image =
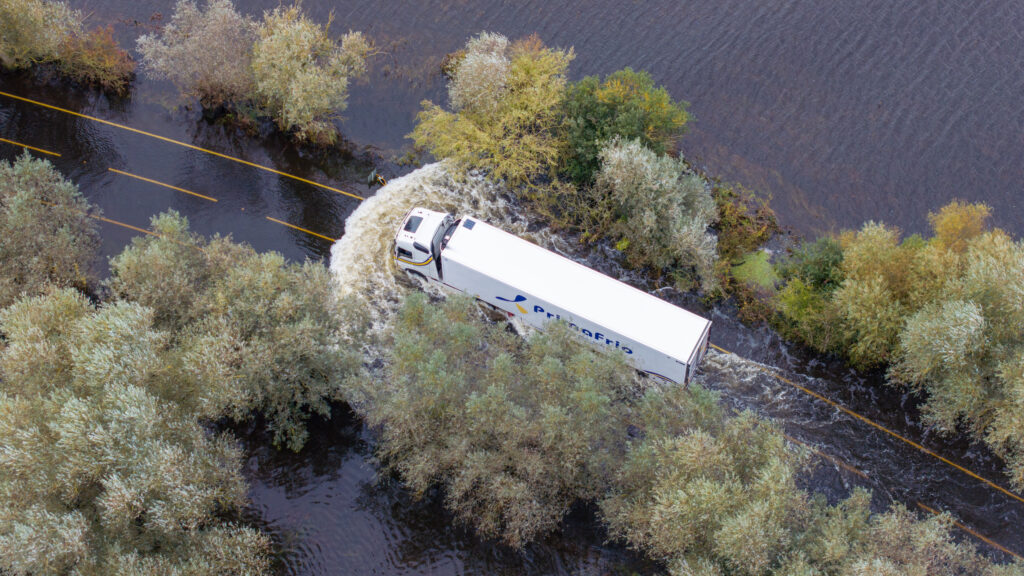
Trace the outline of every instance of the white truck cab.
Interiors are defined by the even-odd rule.
[[[447,241],[444,234],[458,224],[451,215],[422,208],[414,208],[405,218],[395,240],[394,257],[399,266],[433,280],[440,280],[442,276],[442,261],[440,254]]]
[[[456,291],[471,295],[508,315],[509,320],[542,329],[549,321],[565,321],[580,337],[594,345],[621,350],[638,370],[677,383],[687,383],[708,348],[711,321],[469,216],[455,219],[452,215],[417,207],[406,215],[395,237],[393,256],[398,266]]]

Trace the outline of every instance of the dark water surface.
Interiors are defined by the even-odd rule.
[[[366,197],[365,177],[375,165],[389,177],[404,171],[391,160],[403,153],[421,99],[443,102],[446,90],[437,69],[445,54],[459,48],[469,35],[485,29],[516,37],[535,32],[548,44],[576,48],[571,75],[606,74],[626,66],[646,69],[676,97],[689,100],[696,120],[680,149],[714,173],[770,194],[784,224],[806,233],[856,226],[868,219],[884,220],[914,232],[926,229],[926,213],[957,197],[991,204],[995,223],[1021,236],[1024,230],[1020,199],[1024,172],[1024,4],[1003,0],[988,2],[783,1],[659,2],[335,2],[304,0],[305,9],[320,20],[335,11],[334,31],[364,30],[382,47],[366,82],[353,85],[342,129],[350,152],[327,155],[299,151],[279,136],[252,137],[208,122],[197,111],[176,107],[172,86],[140,76],[130,100],[116,101],[19,75],[0,75],[0,89],[248,160]],[[311,445],[299,456],[272,452],[256,433],[248,437],[254,518],[281,540],[281,571],[288,574],[591,574],[650,569],[636,556],[604,544],[587,510],[575,513],[565,534],[518,555],[453,527],[434,498],[418,504],[396,485],[379,484],[366,430],[344,412],[319,425]],[[327,257],[330,243],[266,219],[270,216],[334,238],[344,234],[344,219],[359,202],[350,197],[187,148],[0,96],[0,136],[60,153],[54,161],[108,217],[144,228],[150,216],[169,207],[185,213],[200,234],[224,233],[294,259]],[[880,507],[892,500],[953,511],[967,524],[1018,552],[1024,552],[1024,504],[765,375],[750,375],[722,388],[733,404],[784,419],[789,433],[868,473],[867,481],[826,463],[807,482],[836,499],[855,484],[874,488]],[[727,311],[712,310],[717,345],[778,368],[795,381],[839,401],[1000,484],[1002,469],[987,451],[960,441],[937,438],[915,425],[913,400],[880,389],[877,376],[862,376],[787,348],[772,333],[741,327]],[[124,45],[150,28],[154,14],[170,15],[171,1],[73,0],[99,24],[114,23]],[[119,253],[135,232],[104,224],[104,256]],[[218,199],[216,203],[111,172],[111,167]],[[251,15],[277,4],[266,1],[236,3]],[[11,159],[18,150],[0,142],[0,158]],[[739,375],[745,368],[724,365]]]

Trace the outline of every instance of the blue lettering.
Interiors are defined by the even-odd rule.
[[[569,323],[569,327],[573,329],[578,331],[579,329],[578,325],[577,325],[573,323]]]
[[[597,332],[596,334],[595,332],[594,338],[599,341],[604,339],[604,335],[601,333]]]
[[[633,352],[630,348],[626,347],[622,347],[621,349],[628,355],[633,354]]]
[[[545,312],[543,308],[541,306],[537,305],[535,305],[534,308],[534,312],[539,313],[543,313]]]
[[[582,329],[582,334],[589,337],[593,337],[593,333],[590,331],[586,329]]]

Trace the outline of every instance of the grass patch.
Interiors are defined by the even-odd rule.
[[[744,255],[732,268],[732,274],[737,281],[767,289],[773,289],[779,278],[770,262],[770,255],[768,251],[760,250]]]

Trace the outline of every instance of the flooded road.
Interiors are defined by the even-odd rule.
[[[445,54],[459,48],[470,34],[487,29],[515,37],[536,32],[550,45],[576,47],[573,79],[629,66],[646,69],[676,97],[690,101],[696,120],[681,144],[682,152],[716,173],[771,196],[784,225],[811,234],[878,218],[916,232],[926,228],[926,214],[954,198],[984,201],[992,205],[995,223],[1020,236],[1024,231],[1021,194],[1024,177],[1024,8],[1006,0],[981,5],[944,3],[818,2],[623,3],[600,0],[584,4],[483,2],[349,3],[306,0],[303,7],[318,20],[335,11],[335,31],[364,30],[382,47],[366,82],[353,84],[342,130],[349,152],[326,155],[300,151],[278,136],[253,137],[206,121],[198,111],[175,107],[173,86],[140,76],[130,99],[119,101],[18,75],[0,75],[0,90],[225,154],[360,196],[372,196],[365,177],[375,166],[390,178],[411,170],[392,161],[403,154],[421,99],[443,102],[446,90],[437,68]],[[650,572],[652,568],[622,549],[605,545],[588,512],[580,510],[569,523],[568,534],[534,546],[522,557],[456,529],[434,500],[416,504],[394,483],[378,484],[369,433],[345,412],[318,426],[317,440],[299,455],[275,453],[254,433],[248,437],[253,519],[275,534],[282,544],[281,571],[287,574],[520,574]],[[951,511],[966,524],[1015,551],[1024,552],[1024,504],[762,372],[754,362],[779,369],[790,380],[827,396],[999,484],[1002,467],[984,448],[936,437],[917,427],[914,401],[879,386],[881,375],[860,375],[788,347],[769,331],[742,327],[728,309],[703,311],[715,321],[714,343],[749,360],[713,354],[705,368],[705,381],[733,403],[785,421],[787,432],[865,474],[866,478],[825,460],[806,482],[836,499],[854,485],[869,486],[881,507],[892,500]],[[345,235],[345,219],[361,202],[347,195],[210,154],[0,95],[0,137],[60,153],[52,162],[112,219],[145,228],[150,216],[171,207],[186,215],[199,234],[229,234],[262,250],[277,250],[293,260],[329,257],[331,242],[280,222],[335,239]],[[124,46],[171,12],[171,1],[73,1],[97,24],[114,23]],[[99,274],[106,274],[105,257],[118,253],[137,232],[105,224]],[[278,4],[269,0],[236,3],[250,15]],[[0,158],[13,159],[19,149],[0,143]],[[699,313],[700,303],[662,293]],[[111,169],[160,182],[207,198],[124,175]],[[611,265],[596,259],[593,266],[618,274]]]

